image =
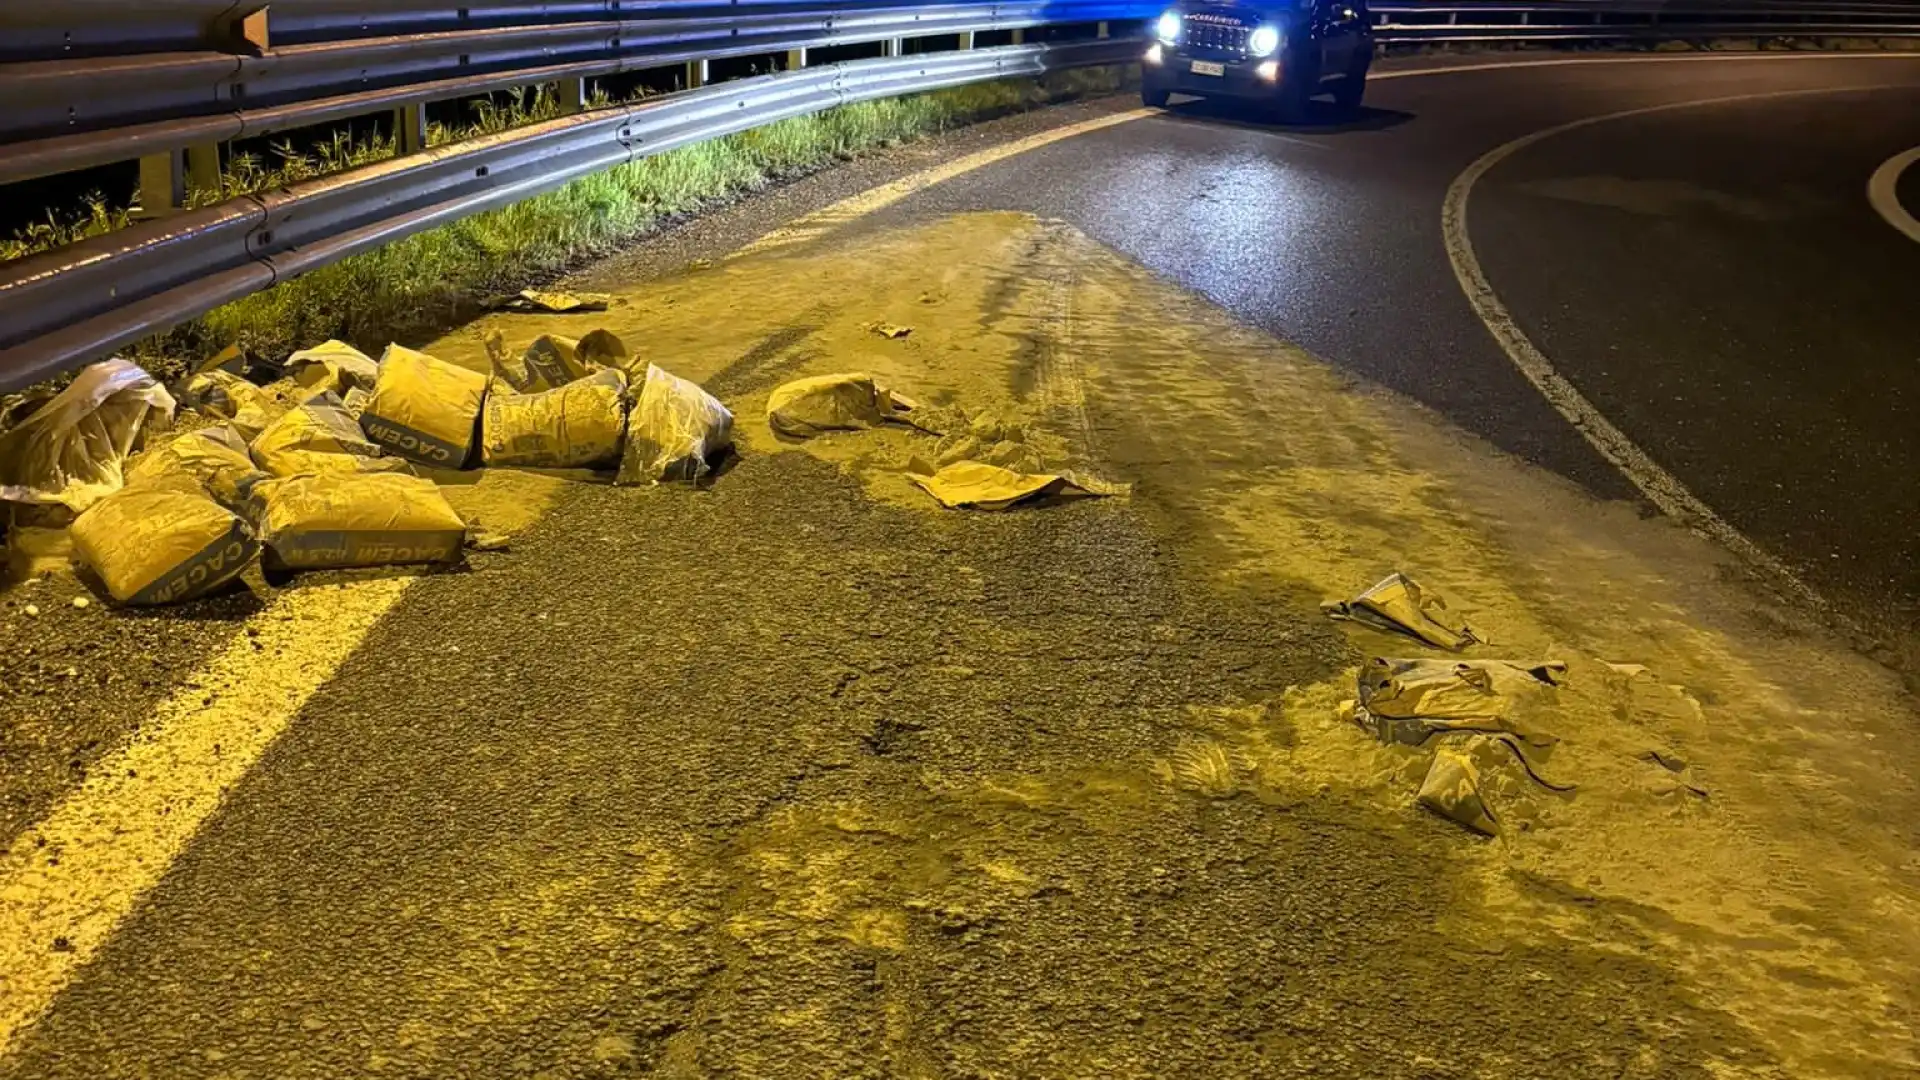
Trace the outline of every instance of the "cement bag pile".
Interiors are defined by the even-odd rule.
[[[280,416],[251,442],[251,456],[262,468],[276,476],[286,477],[304,473],[391,471],[405,470],[408,464],[401,459],[382,456],[381,447],[370,440],[348,410],[342,399],[331,391],[322,390]]]
[[[231,510],[241,507],[253,484],[266,477],[252,459],[247,442],[229,425],[220,425],[185,433],[136,457],[126,469],[126,486],[203,493]]]
[[[371,394],[377,382],[379,369],[375,361],[351,346],[337,340],[330,340],[315,348],[296,352],[289,357],[283,369],[285,375],[307,390],[328,390],[343,397],[355,389]]]
[[[267,480],[254,486],[251,500],[268,567],[279,570],[336,569],[421,563],[448,563],[460,560],[467,527],[431,480],[405,474],[336,472]]]
[[[769,396],[768,421],[773,431],[786,437],[807,439],[828,431],[874,428],[891,421],[913,423],[909,417],[916,403],[877,384],[869,373],[846,373],[801,379],[781,385]]]
[[[162,484],[131,486],[100,500],[79,516],[70,530],[75,553],[100,579],[115,600],[125,604],[148,605],[178,602],[202,596],[238,578],[258,552],[258,545],[244,520],[201,492]]]
[[[578,340],[556,335],[543,335],[535,340],[518,360],[511,359],[506,352],[502,335],[496,330],[486,338],[486,346],[495,377],[518,393],[528,394],[557,389],[607,368],[625,368],[629,353],[624,343],[609,331],[599,329]]]
[[[487,467],[578,468],[611,463],[619,458],[627,419],[626,380],[622,371],[603,370],[555,389],[529,394],[505,394],[497,387],[489,393],[484,410],[481,461]]]
[[[616,482],[625,485],[670,482],[695,483],[710,472],[714,463],[731,447],[733,418],[729,410],[695,383],[680,379],[650,364],[628,422],[626,445]]]
[[[464,468],[472,452],[487,387],[487,376],[393,344],[381,359],[376,385],[360,417],[360,425],[371,439],[393,453],[423,465],[448,469]]]
[[[73,382],[0,438],[0,501],[45,505],[58,504],[78,513],[124,486],[123,466],[149,427],[170,424],[176,402],[147,372],[125,360],[113,359],[84,368]]]

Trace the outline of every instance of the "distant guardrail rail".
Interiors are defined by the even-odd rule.
[[[0,20],[0,185],[138,159],[143,220],[132,227],[0,266],[0,391],[76,367],[151,333],[334,260],[481,210],[502,206],[621,162],[835,105],[983,81],[1133,61],[1145,23],[1164,7],[1162,0],[1024,0],[911,4],[894,0],[461,0],[68,0],[5,5]],[[1380,43],[1610,42],[1801,36],[1920,37],[1920,3],[1757,0],[1466,0],[1447,3],[1383,0],[1370,9]],[[202,209],[182,210],[190,183],[217,190],[221,145],[391,111],[398,154],[393,160]],[[529,86],[558,86],[568,116],[446,146],[425,146],[427,104]],[[587,109],[589,80],[678,67],[681,91],[613,108]],[[714,62],[765,56],[778,72],[709,85]],[[873,46],[877,57],[811,66],[812,54],[846,46]]]

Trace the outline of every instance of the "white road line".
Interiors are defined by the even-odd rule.
[[[1897,193],[1898,181],[1903,172],[1920,160],[1920,147],[1915,147],[1887,160],[1870,177],[1867,188],[1869,203],[1890,225],[1914,241],[1920,242],[1920,221],[1900,203]]]
[[[1491,285],[1474,252],[1469,233],[1468,208],[1473,186],[1492,168],[1523,149],[1555,136],[1603,123],[1685,109],[1808,95],[1894,89],[1898,86],[1873,85],[1812,88],[1726,96],[1657,105],[1594,116],[1547,128],[1508,142],[1480,157],[1451,183],[1442,206],[1442,228],[1445,247],[1462,290],[1475,312],[1514,365],[1602,456],[1622,472],[1661,512],[1723,544],[1798,599],[1824,608],[1823,600],[1786,566],[1735,529],[1621,432],[1566,379],[1520,328]]]

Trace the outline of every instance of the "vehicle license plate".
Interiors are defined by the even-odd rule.
[[[1219,77],[1224,75],[1225,68],[1223,63],[1211,62],[1195,60],[1191,62],[1191,70],[1193,74]]]

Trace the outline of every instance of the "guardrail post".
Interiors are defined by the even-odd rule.
[[[1010,30],[1010,44],[1017,45],[1024,44],[1026,37],[1026,30],[1022,28]]]
[[[180,150],[139,158],[139,209],[136,217],[143,219],[161,218],[174,213],[183,207],[186,200],[185,154]]]
[[[903,54],[903,39],[889,39],[881,41],[881,57],[897,57]]]
[[[397,155],[406,155],[420,152],[426,148],[427,120],[425,102],[417,102],[395,108],[394,132]]]
[[[686,62],[686,89],[697,89],[707,84],[710,76],[708,60],[702,59]]]
[[[959,40],[957,48],[961,50],[970,50],[974,48],[974,43],[975,33],[972,31],[965,31],[958,35]]]
[[[185,152],[186,182],[189,189],[210,193],[217,197],[222,191],[222,177],[219,144],[201,146],[189,147]]]
[[[585,111],[587,104],[587,86],[585,77],[575,77],[560,80],[555,87],[557,105],[562,115],[572,115]]]
[[[1096,37],[1103,40],[1110,38],[1109,23],[1105,21],[1099,21],[1096,27]]]
[[[808,50],[803,48],[788,51],[784,70],[799,70],[806,66]]]

